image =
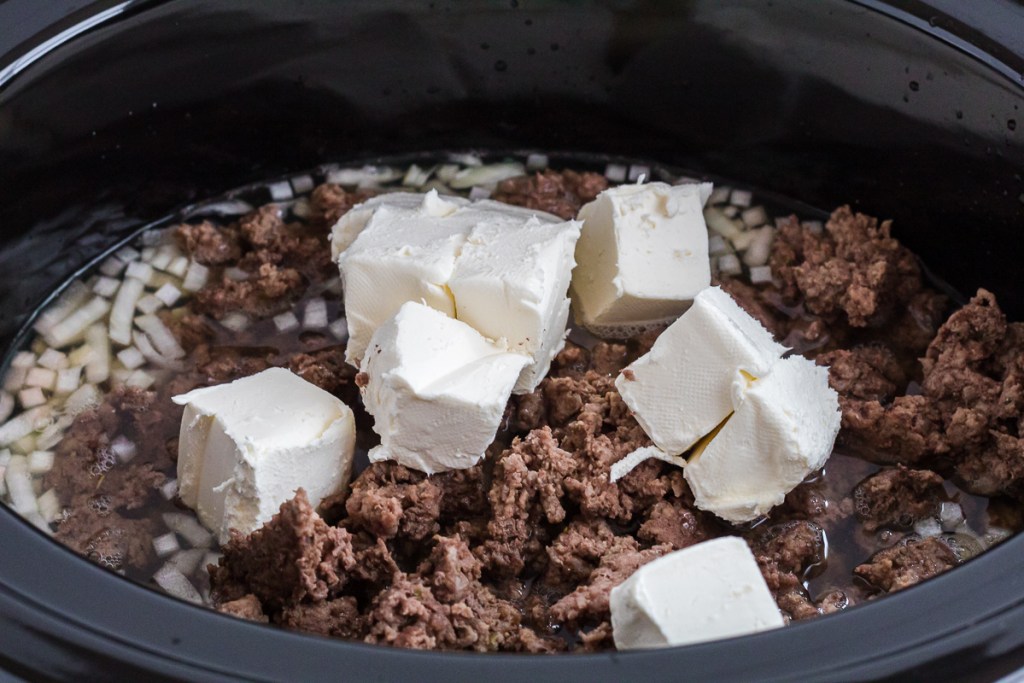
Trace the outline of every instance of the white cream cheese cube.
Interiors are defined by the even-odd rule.
[[[575,221],[552,223],[546,215],[539,217],[531,214],[523,223],[523,216],[508,215],[503,212],[494,219],[481,222],[474,227],[462,249],[449,285],[456,302],[456,317],[490,339],[505,339],[510,350],[528,355],[533,360],[522,372],[514,389],[515,394],[531,392],[546,374],[554,357],[563,347],[570,302],[567,293],[574,263],[574,249],[580,234],[580,224]]]
[[[247,534],[274,516],[283,502],[292,498],[299,487],[304,488],[312,506],[347,486],[351,473],[355,441],[355,425],[352,411],[341,400],[283,368],[272,368],[227,384],[197,389],[172,399],[185,407],[179,438],[178,470],[179,494],[185,504],[196,511],[200,521],[226,543],[231,528]]]
[[[522,370],[531,361],[527,356],[511,352],[483,337],[470,326],[420,303],[408,302],[374,333],[361,367],[367,378],[361,391],[365,408],[375,419],[374,430],[381,436],[381,444],[369,452],[370,461],[392,460],[427,473],[467,468],[477,463],[494,438],[513,387]]]
[[[670,455],[682,454],[726,419],[733,410],[732,387],[744,372],[754,377],[763,377],[786,350],[756,320],[740,308],[730,296],[718,287],[708,287],[695,297],[692,307],[661,334],[650,351],[625,369],[616,380],[616,387],[642,427],[656,445]]]
[[[384,206],[394,209],[405,210],[415,215],[424,203],[425,195],[418,193],[394,192],[375,196],[357,205],[342,215],[332,227],[329,238],[332,252],[332,259],[336,261],[342,252],[349,248],[354,241],[365,228],[377,209]],[[434,190],[433,197],[440,201],[456,206],[466,205],[470,201],[457,197],[440,197]]]
[[[612,589],[610,597],[611,621],[615,646],[620,650],[678,646],[750,634],[783,626],[784,621],[747,544],[739,537],[722,537],[697,544],[661,557],[641,567],[624,582]]]
[[[578,217],[585,222],[576,250],[577,265],[572,277],[572,291],[578,322],[600,333],[615,336],[632,334],[634,330],[674,319],[687,309],[695,296],[710,284],[710,266],[707,231],[702,208],[712,190],[711,183],[672,185],[657,183],[618,186],[604,191],[593,201],[581,208]]]
[[[682,471],[694,495],[697,506],[733,523],[749,521],[767,513],[812,472],[821,468],[829,456],[840,427],[841,416],[837,393],[828,385],[828,370],[801,356],[792,356],[775,363],[765,377],[752,381],[741,377],[734,389],[735,411],[700,453],[695,453]]]
[[[387,195],[375,205],[361,232],[339,256],[338,263],[344,287],[344,302],[350,337],[346,350],[346,361],[357,366],[374,331],[407,301],[420,301],[450,316],[455,316],[455,302],[447,285],[455,267],[455,263],[473,223],[458,214],[458,208],[465,203],[441,198],[433,192],[422,196],[417,207],[408,208],[406,198],[394,204],[388,202]]]

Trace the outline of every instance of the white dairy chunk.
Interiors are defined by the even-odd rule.
[[[615,645],[619,650],[678,646],[749,634],[783,626],[784,621],[747,544],[739,537],[722,537],[697,544],[661,557],[641,567],[624,582],[612,589],[610,597],[611,621]]]
[[[579,323],[604,333],[613,334],[616,328],[631,330],[674,319],[687,309],[695,296],[710,284],[710,267],[707,231],[702,208],[712,190],[711,183],[672,185],[657,183],[619,186],[606,190],[580,210],[579,217],[585,223],[576,250],[577,265],[572,277],[573,297]]]
[[[468,325],[420,303],[408,302],[373,334],[361,367],[367,378],[362,393],[365,408],[375,418],[374,429],[381,437],[381,444],[369,452],[370,461],[392,460],[427,473],[470,467],[478,462],[494,438],[513,387],[522,370],[531,361],[527,356],[507,351],[505,347],[487,340]]]
[[[420,301],[450,316],[455,315],[455,304],[447,285],[455,266],[455,261],[474,222],[454,216],[462,203],[439,198],[434,192],[421,197],[415,209],[406,207],[404,198],[400,204],[387,203],[388,194],[376,205],[362,230],[347,249],[339,256],[338,262],[344,285],[344,301],[350,336],[346,351],[346,360],[357,366],[373,332],[407,301]]]
[[[221,543],[228,541],[231,528],[247,534],[268,521],[299,487],[304,488],[314,508],[324,497],[337,493],[349,483],[355,440],[355,425],[352,411],[340,400],[283,368],[272,368],[230,383],[199,389],[174,397],[174,402],[185,406],[179,437],[178,474],[180,500],[196,511],[200,521],[218,536]]]
[[[828,370],[799,355],[777,361],[764,377],[754,380],[740,378],[734,387],[734,412],[703,450],[692,457],[683,472],[694,494],[697,506],[733,523],[748,521],[765,514],[812,472],[822,467],[829,456],[840,427],[840,413],[837,393],[828,385]]]
[[[350,336],[345,359],[358,366],[372,333],[406,301],[417,301],[470,324],[488,339],[505,339],[511,350],[529,355],[533,362],[524,369],[515,389],[518,394],[532,391],[546,373],[552,358],[562,348],[569,307],[567,292],[574,264],[573,256],[581,225],[536,211],[489,201],[469,202],[463,199],[442,198],[434,191],[424,195],[401,193],[378,196],[354,208],[337,222],[332,232],[332,246],[342,274]]]
[[[462,249],[449,285],[456,302],[456,317],[490,339],[506,339],[510,350],[529,355],[534,361],[525,367],[514,389],[516,393],[531,392],[546,375],[553,357],[563,348],[570,303],[567,292],[574,263],[574,249],[580,234],[580,223],[572,221],[553,224],[530,215],[522,224],[522,216],[508,217],[503,219],[480,222],[472,231]]]
[[[670,455],[682,454],[726,419],[733,410],[732,388],[744,371],[754,377],[763,377],[785,351],[757,321],[739,307],[729,295],[718,287],[708,287],[696,296],[690,309],[660,335],[650,351],[625,369],[616,380],[616,387],[642,427],[656,445]]]

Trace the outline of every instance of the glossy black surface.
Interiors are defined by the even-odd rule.
[[[19,0],[0,3],[0,318],[0,341],[6,343],[23,319],[57,283],[120,235],[182,204],[261,178],[326,162],[415,150],[541,148],[645,157],[729,176],[823,207],[850,201],[862,210],[896,218],[895,232],[957,289],[992,288],[1014,318],[1024,318],[1024,287],[1018,285],[1024,215],[1024,97],[1021,78],[1022,48],[986,29],[986,21],[930,12],[924,2],[902,2],[880,14],[874,2],[690,1],[244,2],[49,3],[49,11]],[[1024,538],[1016,538],[950,574],[874,605],[756,637],[668,651],[555,658],[414,653],[320,640],[247,624],[184,605],[122,580],[70,554],[3,510],[0,515],[0,665],[20,677],[70,679],[214,679],[232,674],[252,679],[507,680],[741,679],[862,680],[884,676],[989,680],[1024,663],[1024,575],[1018,569]],[[53,36],[68,35],[102,9],[110,17],[15,70],[10,64]],[[1002,27],[1024,24],[1019,5],[993,2]]]

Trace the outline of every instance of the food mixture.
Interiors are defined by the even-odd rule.
[[[0,399],[0,479],[9,505],[61,543],[111,570],[237,617],[332,637],[413,648],[548,653],[676,644],[768,628],[861,605],[953,568],[1022,528],[1024,324],[1007,322],[992,294],[981,289],[963,306],[928,283],[915,256],[891,236],[891,224],[840,206],[824,221],[760,205],[750,191],[689,181],[650,167],[610,165],[602,172],[550,169],[543,155],[491,164],[466,156],[433,166],[330,168],[209,203],[113,252],[89,278],[73,282],[35,319],[32,342],[12,357]],[[433,280],[439,262],[417,258],[425,232],[401,233],[412,214],[431,227],[466,220],[453,272]],[[645,605],[643,596],[716,595],[716,580],[751,588],[749,602],[710,604],[670,623]],[[698,225],[669,246],[621,241],[612,265],[598,230],[626,231],[630,214],[662,238],[680,225]],[[555,294],[511,317],[493,306],[530,288],[535,274]],[[746,615],[735,631],[691,633],[717,611]],[[576,265],[568,340],[545,326],[565,313],[574,244]],[[421,289],[398,295],[408,271],[380,274],[391,263],[415,269]],[[674,268],[687,272],[674,296],[660,291],[657,282]],[[639,281],[648,269],[652,282],[612,293],[586,283]],[[722,376],[676,387],[721,364]],[[494,261],[509,253],[527,255],[501,270]],[[511,274],[491,291],[495,270]],[[512,317],[525,333],[505,333]],[[664,253],[677,265],[658,271]]]

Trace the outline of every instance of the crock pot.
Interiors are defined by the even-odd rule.
[[[624,155],[727,176],[825,209],[849,201],[861,210],[895,219],[895,233],[958,291],[991,288],[1012,318],[1024,319],[1024,289],[1019,282],[1024,199],[1024,6],[1009,0],[982,3],[760,0],[437,0],[264,2],[6,0],[0,7],[0,347],[9,347],[22,323],[54,287],[121,237],[175,208],[239,185],[330,161],[367,160],[379,155],[459,149]],[[991,680],[1024,666],[1024,536],[1014,538],[954,571],[878,602],[761,635],[661,651],[562,656],[478,655],[404,651],[305,636],[244,622],[182,603],[102,569],[59,546],[5,508],[0,511],[0,667],[11,676],[34,680],[532,680],[868,680],[877,678]]]

